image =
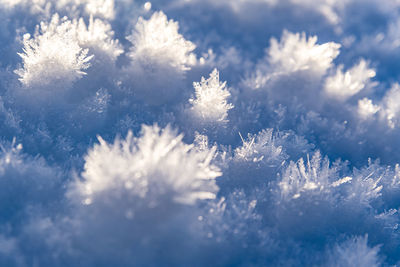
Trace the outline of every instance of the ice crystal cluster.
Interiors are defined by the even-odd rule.
[[[400,266],[400,2],[396,0],[173,0],[169,1],[113,0],[0,0],[0,266],[11,267],[40,266]]]
[[[230,96],[230,92],[226,89],[226,82],[220,83],[219,78],[219,74],[216,68],[210,75],[210,78],[206,80],[203,76],[200,83],[197,82],[193,83],[195,90],[195,98],[188,99],[192,106],[193,116],[197,117],[197,120],[203,121],[216,122],[222,122],[226,121],[228,110],[233,108],[233,104],[228,104],[226,99]]]

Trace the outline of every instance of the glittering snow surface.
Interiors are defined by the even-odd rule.
[[[169,1],[109,0],[0,0],[0,266],[342,266],[400,266],[400,0],[173,0]]]

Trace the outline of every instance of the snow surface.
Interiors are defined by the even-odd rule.
[[[193,0],[145,1],[135,0],[0,0],[0,266],[400,266],[400,0]]]

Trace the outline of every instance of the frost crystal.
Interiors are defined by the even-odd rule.
[[[140,17],[136,25],[133,33],[126,38],[133,44],[133,46],[129,54],[133,61],[138,61],[150,67],[152,61],[163,65],[168,65],[182,71],[190,69],[190,66],[194,64],[195,60],[195,55],[191,53],[196,47],[192,42],[185,40],[183,36],[178,32],[179,28],[178,23],[172,20],[168,20],[166,15],[162,12],[157,12],[147,21]]]
[[[305,33],[300,34],[298,33],[294,34],[284,30],[280,43],[274,38],[271,39],[271,45],[268,52],[269,56],[269,61],[277,72],[282,72],[287,73],[304,70],[308,70],[317,74],[324,74],[327,69],[331,67],[333,59],[335,59],[339,54],[340,45],[336,43],[331,42],[319,45],[317,43],[317,36],[308,37],[307,39]]]
[[[186,204],[193,204],[197,200],[214,198],[218,188],[215,182],[215,178],[221,175],[219,169],[211,164],[215,149],[199,151],[192,146],[182,143],[183,135],[177,135],[168,127],[162,130],[157,126],[143,126],[141,137],[135,138],[130,131],[125,140],[116,140],[112,145],[99,138],[100,144],[96,145],[91,149],[86,157],[85,169],[82,175],[85,180],[77,185],[81,196],[85,198],[84,203],[91,203],[103,195],[128,195],[141,198],[145,198],[154,203],[163,199],[171,199],[176,202]]]
[[[195,98],[189,99],[189,102],[193,105],[192,109],[194,116],[205,122],[227,122],[228,111],[234,107],[231,103],[228,104],[226,99],[230,97],[230,92],[226,88],[226,82],[220,82],[219,77],[219,73],[217,69],[214,69],[207,80],[203,76],[200,83],[197,82],[193,83],[195,90]]]
[[[33,39],[28,33],[24,39],[24,53],[19,55],[23,58],[23,68],[16,70],[16,72],[20,77],[20,81],[27,87],[32,87],[45,89],[51,86],[50,91],[55,89],[52,87],[66,88],[70,87],[74,82],[86,74],[85,70],[91,65],[96,66],[97,71],[101,63],[102,65],[107,64],[107,69],[103,68],[102,72],[107,71],[115,62],[117,58],[123,51],[121,46],[118,41],[112,39],[114,34],[110,25],[99,19],[90,18],[88,27],[82,18],[78,20],[69,20],[65,17],[61,19],[56,13],[48,24],[43,22],[38,27]],[[87,56],[89,52],[92,56]]]
[[[311,159],[307,158],[306,165],[302,157],[297,163],[291,162],[290,164],[282,176],[282,180],[279,184],[281,191],[282,199],[295,199],[300,197],[304,193],[311,191],[321,192],[322,191],[330,186],[330,180],[335,177],[335,169],[330,168],[328,159],[323,160],[320,153],[316,152]]]
[[[382,106],[383,110],[382,114],[387,122],[387,123],[390,128],[394,128],[399,125],[400,104],[399,99],[400,101],[400,87],[396,82],[386,94],[383,100]]]
[[[235,160],[240,161],[251,161],[253,162],[266,161],[270,163],[282,163],[285,157],[285,156],[282,150],[282,146],[276,144],[276,136],[273,136],[273,129],[267,129],[262,131],[256,135],[249,134],[247,140],[244,140],[242,136],[241,136],[243,144],[242,146],[235,149]]]
[[[155,12],[148,21],[140,17],[132,34],[126,38],[133,44],[128,55],[131,60],[130,64],[125,68],[127,87],[131,88],[134,93],[136,98],[149,104],[155,106],[178,101],[182,97],[182,93],[185,88],[184,80],[186,72],[196,63],[196,58],[192,51],[196,48],[193,43],[184,39],[182,35],[178,33],[178,23],[172,20],[168,20],[166,15],[162,12]]]
[[[84,3],[86,2],[85,9],[88,14],[93,15],[98,15],[104,18],[109,19],[113,19],[115,15],[114,8],[114,0],[76,0],[74,1],[80,2],[80,1]]]
[[[336,75],[327,78],[325,86],[325,91],[331,96],[344,100],[356,94],[366,87],[370,81],[371,78],[375,77],[376,74],[374,70],[369,68],[367,63],[365,60],[361,60],[359,64],[354,66],[350,70],[343,73],[343,66],[340,66],[337,70]]]
[[[50,87],[54,88],[61,87],[68,87],[75,81],[79,79],[87,73],[83,71],[89,67],[92,56],[88,56],[88,49],[83,49],[79,46],[79,42],[75,36],[75,32],[71,30],[71,22],[65,17],[60,20],[59,16],[55,14],[49,24],[42,22],[36,31],[35,35],[32,37],[28,34],[24,35],[24,53],[19,54],[23,60],[23,67],[15,71],[20,76],[20,80],[26,87]]]
[[[95,57],[95,60],[99,60],[98,57],[104,58],[108,58],[111,62],[115,62],[117,58],[123,51],[122,47],[117,40],[112,39],[114,33],[111,29],[111,25],[99,19],[94,19],[91,16],[87,27],[82,17],[79,21],[74,20],[71,25],[72,27],[71,31],[76,31],[76,37],[81,47],[89,49],[90,53],[94,53]]]
[[[371,99],[365,98],[364,98],[358,101],[358,112],[361,118],[366,119],[375,114],[380,110],[380,107],[378,105],[374,105]]]
[[[331,255],[331,259],[327,266],[341,266],[345,267],[358,266],[367,266],[376,267],[381,266],[379,255],[380,246],[370,247],[368,245],[368,236],[363,237],[359,237],[353,238],[335,247]]]
[[[400,0],[153,0],[0,0],[0,266],[367,266],[397,266],[400,262]]]
[[[360,170],[355,170],[354,174],[354,178],[352,180],[348,195],[348,199],[350,199],[368,207],[370,206],[370,202],[376,199],[382,195],[382,188],[383,190],[382,179],[384,178],[384,174],[380,174],[376,169],[376,165],[371,164],[371,161],[369,166]]]

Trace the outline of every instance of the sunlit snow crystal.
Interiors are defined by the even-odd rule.
[[[383,99],[381,106],[382,110],[381,115],[383,118],[387,123],[390,128],[394,128],[399,125],[400,105],[400,88],[399,84],[395,83],[396,84],[393,84],[391,88],[386,94]]]
[[[33,39],[29,34],[25,35],[24,44],[24,53],[19,54],[23,60],[23,68],[16,70],[16,72],[20,77],[20,81],[27,87],[40,87],[44,89],[50,86],[49,90],[54,90],[71,86],[73,82],[79,79],[86,74],[84,70],[90,67],[89,61],[94,57],[96,64],[107,64],[109,68],[123,51],[121,46],[117,40],[112,39],[114,33],[113,32],[110,25],[99,19],[90,18],[88,27],[82,18],[78,20],[69,20],[65,17],[61,19],[57,14],[52,17],[50,24],[42,22],[37,29]],[[92,56],[87,56],[89,52]]]
[[[365,167],[360,170],[355,170],[353,176],[354,176],[350,185],[348,189],[348,199],[352,199],[351,200],[365,206],[370,207],[370,202],[380,197],[381,197],[383,188],[382,181],[385,175],[378,173],[376,166],[370,161],[368,167]]]
[[[377,113],[380,109],[381,108],[377,105],[374,105],[371,99],[365,98],[364,98],[358,101],[358,112],[361,118],[366,119]]]
[[[178,23],[172,20],[168,20],[166,15],[161,11],[153,14],[149,20],[144,20],[141,16],[139,19],[132,34],[127,39],[132,42],[133,46],[129,54],[133,61],[139,61],[144,64],[149,64],[152,62],[169,65],[175,68],[183,71],[188,69],[195,63],[195,55],[191,53],[195,49],[195,45],[192,42],[185,40],[183,36],[178,32],[179,28]]]
[[[342,45],[332,42],[317,44],[318,36],[312,36],[307,38],[305,33],[294,33],[284,30],[280,42],[275,38],[271,38],[270,42],[270,46],[267,50],[266,56],[258,62],[255,72],[248,78],[244,80],[244,85],[251,89],[257,89],[264,88],[270,84],[276,82],[283,82],[296,73],[300,74],[306,74],[307,77],[316,80],[321,79],[333,65],[333,61],[339,54],[339,49]],[[273,97],[279,97],[278,93]],[[284,80],[279,80],[283,77]]]
[[[115,15],[114,8],[114,0],[74,0],[78,2],[82,2],[86,4],[85,7],[87,13],[91,15],[97,15],[107,19],[113,19]]]
[[[226,88],[226,82],[220,82],[219,77],[219,73],[217,69],[214,69],[207,80],[203,76],[200,83],[198,82],[193,83],[195,90],[195,98],[188,99],[192,105],[192,109],[193,115],[199,119],[203,122],[226,122],[229,110],[233,108],[233,104],[227,103],[227,98],[230,97],[230,92]]]
[[[340,266],[344,267],[359,266],[365,266],[376,267],[381,266],[381,262],[378,254],[381,246],[372,247],[368,246],[368,235],[363,237],[358,237],[352,238],[341,244],[336,245],[332,252],[330,256],[330,260],[326,266]]]
[[[320,192],[329,187],[331,179],[335,179],[336,173],[335,169],[330,168],[328,159],[322,159],[321,153],[317,152],[312,156],[311,161],[308,156],[305,164],[302,158],[297,163],[291,162],[290,164],[284,172],[282,176],[282,180],[279,184],[282,199],[286,200],[299,198],[304,193],[308,191],[313,191]]]
[[[102,0],[0,0],[0,121],[2,135],[0,146],[0,266],[209,266],[394,266],[400,263],[400,233],[399,229],[400,177],[399,153],[400,115],[399,57],[400,39],[400,0],[217,0],[172,0],[168,1]],[[143,123],[169,125],[185,133],[185,137],[169,127],[143,126],[140,134],[138,127]],[[14,135],[21,145],[7,145]],[[130,130],[127,136],[111,139]],[[220,80],[219,70],[227,82]],[[273,36],[269,45],[264,43]]]
[[[218,188],[215,182],[215,178],[221,175],[220,170],[211,163],[216,149],[204,150],[194,149],[194,145],[187,145],[182,142],[183,135],[178,135],[168,127],[162,130],[157,126],[143,126],[141,135],[138,139],[129,133],[125,140],[116,139],[114,144],[109,144],[99,137],[100,144],[96,145],[89,152],[85,159],[86,161],[83,174],[84,182],[78,182],[77,187],[79,194],[84,198],[84,202],[88,204],[104,195],[119,195],[124,194],[147,199],[152,202],[164,197],[183,204],[192,204],[197,200],[214,198]]]
[[[248,134],[248,140],[244,140],[240,133],[242,139],[243,145],[235,149],[235,160],[240,161],[250,161],[257,162],[263,160],[269,162],[282,162],[285,158],[284,154],[282,150],[282,146],[276,144],[276,136],[273,135],[273,129],[266,129],[255,135]]]
[[[335,76],[328,77],[325,84],[325,90],[327,94],[333,97],[344,100],[356,94],[366,87],[370,81],[371,78],[375,77],[375,70],[368,68],[368,64],[365,60],[361,60],[360,63],[354,66],[349,70],[344,73],[342,72],[343,66],[341,66],[338,68]]]
[[[20,81],[27,87],[50,87],[54,90],[60,87],[64,88],[69,86],[75,81],[79,79],[87,73],[83,71],[89,67],[92,56],[88,56],[88,50],[80,47],[79,42],[75,35],[75,31],[71,30],[71,22],[64,18],[60,19],[58,15],[55,15],[49,24],[42,22],[36,31],[35,35],[32,38],[28,33],[24,37],[24,52],[19,54],[23,60],[23,67],[15,71],[20,77]]]
[[[90,53],[93,53],[96,59],[99,57],[104,60],[108,60],[114,63],[119,55],[123,53],[122,47],[119,43],[118,40],[114,40],[113,37],[114,33],[111,28],[111,25],[99,19],[93,19],[93,17],[90,17],[89,23],[87,26],[82,18],[78,21],[74,20],[72,23],[72,31],[76,31],[76,37],[78,41],[80,46],[84,48],[88,48]]]
[[[186,40],[182,35],[178,33],[178,23],[172,20],[168,20],[166,15],[161,11],[153,14],[148,21],[140,17],[132,34],[126,38],[133,44],[128,55],[131,60],[130,64],[124,69],[126,85],[134,92],[135,98],[148,104],[155,106],[173,102],[179,101],[182,96],[182,92],[185,88],[184,81],[186,72],[196,63],[196,56],[191,52],[195,49],[195,45],[191,42]]]
[[[327,69],[331,67],[333,59],[334,59],[338,56],[340,45],[332,42],[321,44],[322,45],[317,44],[317,36],[308,37],[307,39],[305,33],[300,34],[298,33],[294,34],[284,30],[280,43],[274,38],[271,39],[271,44],[268,53],[269,57],[269,61],[274,67],[276,71],[287,73],[303,70],[308,70],[318,74],[323,74]]]

